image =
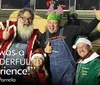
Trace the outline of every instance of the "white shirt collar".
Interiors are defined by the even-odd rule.
[[[91,56],[83,60],[82,59],[77,63],[87,63],[95,59],[96,58],[100,56],[95,52],[91,55]]]

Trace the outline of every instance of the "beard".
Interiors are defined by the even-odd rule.
[[[18,23],[18,28],[17,26],[18,30],[18,34],[21,39],[25,40],[29,40],[33,32],[33,26],[31,25],[28,26],[26,25],[23,26],[22,24]]]

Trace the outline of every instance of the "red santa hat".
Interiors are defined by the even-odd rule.
[[[46,55],[41,48],[37,48],[39,49],[34,50],[33,55],[32,53],[31,61],[34,60],[35,57],[41,57],[44,61],[46,56]]]

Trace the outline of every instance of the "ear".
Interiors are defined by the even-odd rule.
[[[57,16],[58,15],[63,14],[63,7],[62,9],[61,5],[59,5],[56,11]]]
[[[51,3],[51,4],[47,12],[47,14],[51,14],[54,10],[54,4]]]

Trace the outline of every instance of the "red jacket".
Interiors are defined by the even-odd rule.
[[[16,34],[17,22],[15,22],[7,20],[8,21],[0,22],[0,52],[4,52],[4,51],[9,49],[16,36]],[[33,32],[33,34],[32,34],[28,44],[27,53],[27,58],[29,63],[30,59],[30,58],[32,54],[33,49],[34,51],[35,42],[36,44],[36,39],[38,39],[39,35],[39,30],[38,29],[34,29]],[[10,36],[8,40],[4,41],[3,37],[2,36],[3,32],[5,28],[9,28],[8,29],[10,33]],[[1,54],[0,53],[0,58],[4,58],[5,57]]]
[[[39,72],[35,71],[37,70],[32,69],[29,75],[24,76],[22,82],[23,84],[28,85],[51,85],[48,77],[47,78],[44,72],[45,71]]]

